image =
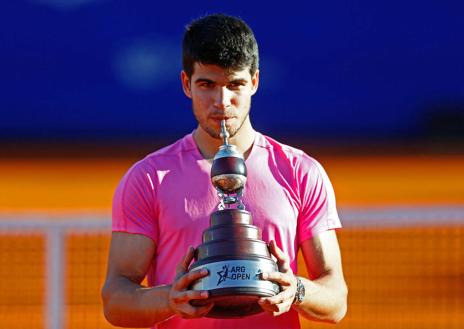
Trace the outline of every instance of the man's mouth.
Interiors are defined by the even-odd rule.
[[[219,122],[223,120],[227,121],[234,118],[235,117],[229,116],[215,116],[213,117],[212,118],[212,119]]]

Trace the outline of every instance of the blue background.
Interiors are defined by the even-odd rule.
[[[195,126],[188,99],[183,95],[179,80],[181,65],[181,42],[184,26],[194,18],[209,13],[222,12],[242,17],[253,29],[259,43],[261,60],[261,86],[252,103],[252,117],[255,127],[269,135],[335,139],[403,139],[437,135],[462,136],[464,100],[464,1],[307,1],[303,2],[197,1],[182,2],[87,0],[17,0],[2,2],[0,13],[0,135],[1,139],[87,139],[102,140],[126,138],[169,138],[190,132]]]

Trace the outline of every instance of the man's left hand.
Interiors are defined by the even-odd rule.
[[[260,298],[258,302],[262,309],[273,316],[277,316],[289,311],[293,303],[297,288],[297,280],[291,268],[288,256],[277,246],[276,242],[272,240],[269,244],[269,249],[272,255],[276,256],[279,272],[263,273],[262,278],[266,280],[272,281],[280,285],[281,289],[280,293],[274,296]]]

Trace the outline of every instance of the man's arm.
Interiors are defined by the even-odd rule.
[[[263,278],[279,283],[283,289],[278,295],[260,300],[260,304],[264,310],[276,316],[288,311],[292,306],[305,317],[314,320],[335,323],[340,321],[346,313],[347,307],[347,288],[343,275],[340,252],[335,232],[331,230],[322,233],[302,243],[302,251],[308,271],[310,279],[300,278],[305,288],[305,298],[298,306],[293,304],[296,292],[297,280],[290,267],[288,257],[277,246],[273,240],[270,245],[270,251],[276,257],[280,272],[268,273],[264,274]]]
[[[340,251],[335,231],[329,230],[303,242],[301,247],[310,279],[301,278],[305,288],[305,297],[302,303],[294,307],[305,317],[318,321],[322,321],[335,323],[340,321],[345,316],[347,309],[347,298],[348,290],[344,279],[342,267]]]
[[[194,307],[188,302],[193,299],[204,299],[208,297],[207,292],[188,290],[189,285],[194,281],[208,274],[200,271],[194,271],[187,273],[188,267],[193,257],[194,249],[190,248],[176,269],[177,275],[172,284],[147,288],[141,284],[155,255],[156,248],[154,242],[146,236],[119,232],[114,232],[112,235],[106,280],[102,290],[102,296],[105,316],[111,324],[123,327],[149,327],[170,317],[175,314],[187,318],[201,317],[207,313],[213,305]]]

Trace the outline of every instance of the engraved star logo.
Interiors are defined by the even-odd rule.
[[[222,268],[222,270],[216,273],[219,275],[219,279],[217,283],[217,285],[218,285],[223,282],[228,278],[229,267],[228,265],[224,265]]]

